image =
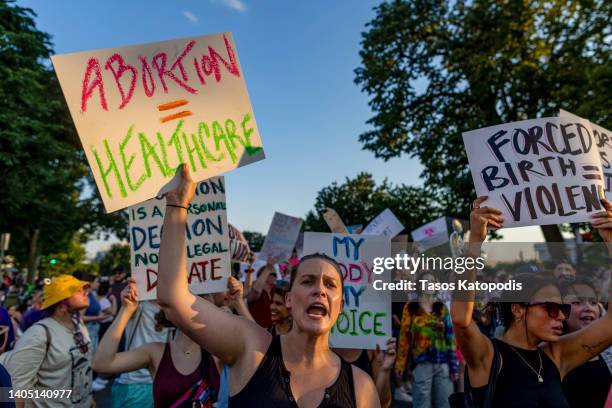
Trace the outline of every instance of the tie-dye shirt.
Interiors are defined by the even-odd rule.
[[[399,340],[398,354],[396,360],[396,368],[404,370],[408,361],[411,369],[420,363],[426,362],[442,364],[448,364],[450,373],[457,373],[458,367],[454,337],[449,311],[446,306],[442,306],[441,314],[428,313],[420,309],[418,314],[411,315],[409,308],[409,303],[406,303],[403,310]]]

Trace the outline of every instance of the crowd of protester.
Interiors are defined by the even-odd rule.
[[[272,257],[259,265],[253,257],[245,268],[234,268],[226,292],[196,296],[187,287],[184,226],[191,182],[188,171],[183,169],[183,188],[169,192],[160,251],[157,301],[140,301],[134,279],[119,265],[107,278],[78,273],[26,283],[20,274],[3,272],[0,317],[0,386],[21,390],[70,390],[69,397],[50,399],[16,398],[16,406],[94,406],[101,393],[110,393],[113,408],[189,406],[220,407],[451,407],[603,407],[612,405],[612,319],[606,314],[610,268],[604,266],[585,279],[571,262],[563,259],[547,271],[504,271],[491,280],[520,280],[530,292],[530,302],[509,302],[506,293],[493,293],[485,298],[458,299],[432,290],[420,290],[404,302],[393,304],[393,335],[382,350],[332,349],[327,339],[344,303],[342,268],[332,259],[318,253],[280,263]],[[486,207],[479,197],[472,211],[468,256],[478,256],[489,228],[503,226],[499,211]],[[607,210],[594,218],[593,225],[608,243],[612,242],[612,204],[605,202]],[[419,278],[435,282],[439,277],[435,271],[420,271]],[[13,406],[3,398],[0,406]],[[475,270],[464,275],[475,279]]]

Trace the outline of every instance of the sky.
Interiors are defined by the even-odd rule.
[[[386,162],[363,150],[358,135],[368,129],[366,121],[373,115],[368,106],[368,97],[354,82],[354,69],[360,65],[360,42],[366,23],[374,17],[373,7],[380,2],[367,0],[303,1],[202,0],[148,1],[141,0],[117,1],[18,0],[17,5],[34,9],[38,29],[51,34],[55,53],[60,54],[144,43],[232,31],[267,159],[226,173],[228,220],[239,229],[266,232],[275,211],[302,217],[313,208],[317,192],[335,181],[340,183],[364,170],[372,173],[377,183],[386,178],[394,184],[422,185],[419,176],[423,168],[417,160],[404,156]],[[506,239],[542,241],[538,228],[530,228],[506,232]],[[109,246],[109,241],[94,241],[86,246],[90,255]]]

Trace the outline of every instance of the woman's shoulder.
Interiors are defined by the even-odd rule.
[[[377,390],[372,378],[363,370],[351,364],[350,366],[352,374],[354,387],[355,391],[359,390],[359,392],[355,392],[356,404],[357,407],[376,407],[380,406],[380,403]]]

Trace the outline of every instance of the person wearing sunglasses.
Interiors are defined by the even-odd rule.
[[[91,367],[92,357],[91,343],[87,329],[80,316],[80,312],[89,307],[89,299],[87,293],[89,283],[68,275],[61,275],[47,281],[43,289],[43,301],[42,308],[50,315],[28,328],[16,343],[15,347],[6,358],[5,366],[12,377],[14,390],[31,390],[35,389],[56,390],[71,390],[70,395],[66,392],[57,398],[17,400],[16,407],[91,407],[93,403],[91,388],[92,380],[92,371]]]
[[[469,380],[466,385],[467,396],[478,406],[502,408],[555,407],[569,407],[562,390],[561,381],[569,372],[596,356],[612,344],[612,318],[603,316],[578,332],[567,335],[563,335],[563,322],[571,315],[571,306],[563,302],[557,280],[549,279],[530,273],[512,277],[517,283],[522,283],[524,302],[517,302],[515,293],[507,291],[502,294],[501,310],[505,328],[502,338],[491,340],[481,333],[472,317],[474,304],[473,293],[455,293],[451,306],[451,316],[457,340],[466,361]],[[504,221],[501,210],[485,206],[486,196],[481,196],[474,201],[471,217],[471,228],[466,256],[480,257],[482,243],[486,238],[489,228],[497,229],[502,228]],[[612,203],[603,198],[602,203],[605,210],[592,215],[592,224],[606,243],[612,257]],[[464,278],[474,280],[475,270],[465,272]],[[492,370],[493,366],[498,366],[497,373]]]
[[[571,408],[587,407],[604,408],[612,381],[612,365],[607,364],[611,362],[612,350],[608,348],[588,361],[572,370],[563,378],[562,384],[564,393]],[[565,333],[571,333],[578,332],[591,324],[601,317],[602,312],[595,287],[589,279],[582,277],[578,277],[572,282],[565,282],[561,284],[561,290],[564,300],[571,304],[571,312],[568,319],[564,323]]]

